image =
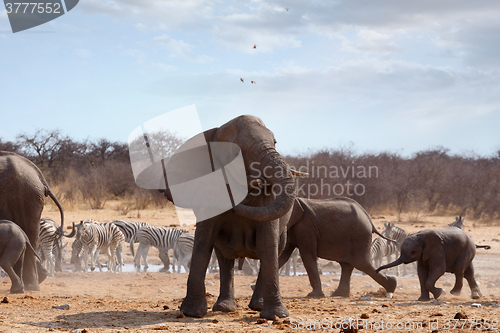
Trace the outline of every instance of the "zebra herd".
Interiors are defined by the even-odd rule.
[[[172,249],[174,253],[174,273],[176,261],[178,273],[182,265],[187,272],[189,269],[194,241],[194,235],[184,230],[173,228],[154,227],[144,222],[138,222],[119,220],[107,223],[101,223],[91,220],[74,224],[74,232],[69,235],[75,237],[72,247],[71,264],[75,264],[75,271],[86,271],[90,260],[90,270],[94,270],[96,266],[102,271],[103,266],[100,262],[98,254],[102,252],[108,256],[108,272],[122,271],[123,261],[122,249],[125,242],[128,242],[132,253],[134,256],[134,243],[140,243],[134,259],[135,266],[139,271],[141,257],[143,258],[144,268],[148,269],[148,264],[146,259],[150,246],[156,247],[159,251],[159,256],[165,266],[162,270],[168,270],[170,263],[168,250]],[[40,230],[38,250],[42,263],[49,271],[50,276],[54,276],[54,271],[63,271],[61,269],[67,243],[63,244],[62,233],[57,227],[54,221],[48,218],[42,218],[40,224]]]
[[[141,267],[141,257],[145,270],[149,267],[147,257],[151,245],[158,249],[160,258],[164,265],[161,271],[169,271],[170,264],[169,250],[173,250],[173,259],[172,266],[174,272],[181,272],[181,266],[188,273],[194,244],[194,234],[181,229],[151,226],[147,223],[120,220],[104,223],[88,220],[75,225],[70,237],[76,236],[72,248],[71,264],[75,264],[75,271],[87,270],[88,264],[93,271],[97,265],[101,272],[103,267],[100,262],[98,254],[102,252],[108,256],[108,271],[122,271],[123,261],[122,248],[125,242],[129,243],[130,250],[134,258],[134,265],[139,271]],[[40,231],[38,252],[43,264],[53,277],[55,271],[62,271],[62,264],[67,243],[63,244],[62,231],[51,218],[42,218],[40,224]],[[397,241],[392,242],[380,237],[375,238],[372,243],[370,255],[375,267],[380,267],[385,257],[387,262],[391,262],[393,256],[398,257],[404,240],[408,235],[404,230],[391,223],[384,223],[385,230],[381,233],[386,237]],[[465,220],[460,216],[454,222],[448,225],[463,229]],[[210,272],[215,272],[216,258],[214,251],[209,268]],[[292,255],[294,275],[296,274],[298,251]],[[258,262],[248,262],[253,272],[258,272]],[[291,259],[287,264],[286,275],[289,275]],[[134,243],[140,243],[135,254]],[[406,274],[406,268],[403,264],[403,274]],[[399,275],[399,267],[396,274]]]

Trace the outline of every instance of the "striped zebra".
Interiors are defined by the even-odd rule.
[[[464,222],[465,220],[461,215],[456,217],[455,221],[450,224],[449,223],[449,227],[456,227],[463,230],[464,228]]]
[[[97,223],[94,221],[91,220],[87,221],[81,221],[78,229],[79,237],[82,243],[82,248],[84,260],[84,270],[86,270],[87,260],[87,254],[90,258],[91,268],[92,272],[95,268],[96,257],[100,253],[96,250],[103,250],[109,259],[108,264],[108,271],[115,271],[115,255],[118,262],[118,270],[121,271],[123,263],[122,252],[122,248],[124,241],[124,236],[118,227],[111,223]],[[103,266],[99,265],[101,272]]]
[[[54,276],[55,271],[62,272],[62,265],[65,247],[67,243],[63,246],[62,233],[60,229],[52,219],[45,217],[40,220],[40,226],[38,248],[39,257],[41,258],[42,264],[49,272],[49,276]]]
[[[168,228],[152,226],[146,226],[148,227],[143,227],[138,230],[135,235],[130,241],[131,245],[134,242],[139,242],[139,246],[134,257],[134,264],[137,269],[140,270],[140,266],[141,256],[143,259],[145,271],[149,266],[147,262],[147,256],[150,246],[157,248],[162,256],[168,258],[168,250],[173,249],[175,243],[181,234],[188,232],[186,231],[175,228]],[[134,256],[133,246],[131,246],[132,253]],[[168,270],[168,264],[164,269]],[[165,264],[165,258],[162,260]]]
[[[388,241],[382,237],[378,237],[373,240],[370,253],[371,258],[374,263],[375,267],[381,267],[383,258],[386,258],[387,263],[393,262],[391,258],[394,254],[397,258],[398,251],[397,244],[393,242]],[[399,269],[398,274],[399,276]]]
[[[175,273],[175,265],[177,261],[177,272],[180,273],[181,265],[184,266],[185,270],[189,273],[189,269],[191,264],[191,259],[193,250],[194,242],[194,234],[188,232],[181,234],[175,243],[173,249],[174,254],[173,265],[173,270]]]
[[[133,247],[133,243],[130,243],[130,241],[134,236],[136,233],[140,228],[149,226],[149,224],[145,222],[139,222],[120,220],[116,220],[112,222],[111,223],[117,226],[122,232],[125,238],[125,242],[128,243],[132,244],[131,246]],[[131,253],[133,253],[133,251],[131,248]]]

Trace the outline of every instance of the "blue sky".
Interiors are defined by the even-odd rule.
[[[238,1],[82,0],[72,11],[55,20],[24,32],[11,34],[6,11],[0,9],[0,139],[13,140],[19,133],[32,133],[38,128],[61,129],[63,133],[77,139],[105,138],[125,142],[132,130],[153,117],[184,106],[195,104],[205,129],[216,127],[241,114],[252,114],[260,117],[275,134],[280,152],[290,154],[325,148],[335,148],[352,144],[358,152],[392,151],[406,155],[439,146],[450,148],[453,153],[476,153],[489,156],[500,149],[500,1],[403,1],[399,0],[361,1]]]

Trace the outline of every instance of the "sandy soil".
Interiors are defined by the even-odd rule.
[[[210,310],[205,318],[197,319],[183,317],[178,310],[186,291],[187,274],[144,272],[113,273],[103,272],[72,272],[72,265],[64,264],[65,271],[48,278],[41,286],[41,291],[17,295],[9,295],[10,281],[8,277],[0,277],[0,300],[7,298],[0,305],[0,332],[36,332],[57,331],[82,332],[147,332],[161,330],[176,332],[215,332],[310,331],[315,325],[317,332],[334,327],[333,331],[340,332],[339,325],[349,318],[356,320],[364,318],[362,332],[385,331],[389,332],[410,331],[416,332],[482,330],[489,324],[492,330],[498,329],[500,317],[500,226],[490,226],[467,220],[466,230],[476,242],[492,245],[491,251],[478,250],[475,260],[476,276],[484,297],[476,302],[470,298],[470,290],[466,282],[460,297],[447,294],[443,300],[422,303],[416,301],[419,295],[419,284],[413,266],[407,266],[409,275],[398,277],[398,287],[392,299],[387,299],[376,282],[356,271],[352,278],[350,298],[336,298],[328,297],[317,299],[304,297],[312,290],[306,275],[280,277],[280,286],[285,306],[290,310],[290,317],[278,322],[259,322],[259,313],[247,308],[251,295],[251,286],[257,278],[236,273],[235,281],[238,309],[235,313],[215,313]],[[91,218],[103,222],[119,219],[142,221],[161,226],[177,224],[175,211],[167,209],[148,210],[131,212],[128,216],[121,216],[115,209],[106,209],[97,211],[78,210],[66,212],[66,219],[69,223]],[[320,260],[323,272],[322,279],[325,294],[332,292],[337,286],[340,274],[339,265]],[[425,222],[396,224],[410,232],[425,228],[439,228],[453,221],[453,217],[427,217]],[[207,274],[206,285],[209,309],[215,302],[218,294],[219,282],[217,274]],[[454,275],[446,274],[437,283],[448,292],[453,287]],[[379,230],[383,229],[383,222],[396,220],[394,216],[374,216],[373,220]],[[150,250],[150,264],[160,264],[157,252]],[[43,213],[59,222],[57,213],[50,207]],[[469,320],[460,322],[452,320],[458,312],[465,314]],[[124,250],[126,263],[133,262],[127,246]],[[69,305],[69,309],[57,309],[52,306]],[[70,254],[69,250],[65,260],[69,262]],[[472,303],[479,303],[481,307],[473,307]],[[463,325],[464,330],[452,329]],[[299,272],[304,273],[303,267],[299,265]],[[193,231],[194,225],[187,228]],[[389,323],[393,325],[392,329],[388,328]]]

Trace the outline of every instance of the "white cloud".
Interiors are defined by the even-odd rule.
[[[207,63],[213,60],[210,56],[196,54],[192,45],[182,40],[178,40],[171,38],[168,34],[164,34],[156,37],[155,36],[153,40],[164,47],[169,51],[169,57],[184,60],[200,63]]]
[[[342,50],[353,52],[361,52],[374,53],[382,55],[388,55],[394,52],[401,51],[401,48],[396,45],[393,40],[394,36],[390,34],[386,34],[371,30],[360,30],[357,34],[357,41],[351,41],[346,38],[343,38],[342,45]]]

